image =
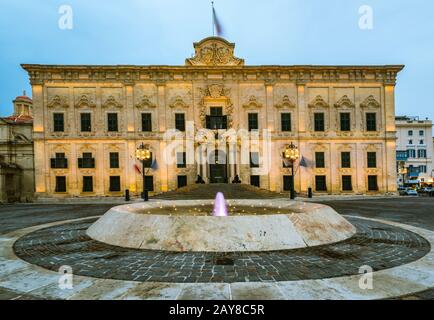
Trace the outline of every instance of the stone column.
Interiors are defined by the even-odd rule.
[[[158,82],[157,85],[157,94],[158,102],[157,102],[159,113],[158,111],[158,116],[159,130],[161,134],[165,133],[167,129],[166,104],[166,86],[165,82]],[[160,160],[161,166],[159,167],[160,175],[161,187],[160,185],[161,192],[167,192],[169,189],[169,178],[168,174],[169,166],[164,159],[164,153],[168,144],[164,140],[160,140]]]
[[[232,142],[230,142],[229,145],[229,160],[230,170],[229,183],[231,183],[235,178],[236,174],[235,170],[236,156],[236,143]]]
[[[384,186],[386,192],[397,193],[397,174],[395,165],[396,161],[396,141],[395,136],[396,136],[395,113],[395,84],[386,84],[384,87],[384,94],[385,106],[384,110],[385,114],[385,121],[386,139],[385,152],[386,162],[385,171]]]
[[[34,115],[33,131],[34,149],[35,177],[36,194],[43,194],[47,193],[47,188],[49,184],[49,171],[46,170],[47,160],[50,157],[45,150],[45,122],[50,120],[45,116],[44,111],[43,88],[42,84],[32,84],[33,113]]]

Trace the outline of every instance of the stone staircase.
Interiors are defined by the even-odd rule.
[[[272,192],[254,187],[249,185],[241,184],[205,184],[201,185],[192,185],[178,189],[178,190],[160,194],[152,197],[152,199],[171,200],[191,200],[210,199],[214,199],[218,192],[222,192],[226,199],[266,199],[285,198],[289,196],[286,194]]]

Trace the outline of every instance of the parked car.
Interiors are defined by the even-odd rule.
[[[418,192],[416,190],[412,189],[408,189],[406,190],[404,195],[409,196],[418,196]]]

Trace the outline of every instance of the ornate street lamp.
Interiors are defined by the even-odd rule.
[[[149,197],[147,188],[146,187],[146,183],[145,179],[146,175],[145,170],[145,166],[146,162],[150,160],[151,156],[151,151],[150,153],[149,147],[145,146],[143,142],[136,150],[136,159],[142,162],[142,170],[143,186],[143,190],[142,197],[144,201],[149,201]]]
[[[295,145],[291,142],[292,143],[288,146],[287,146],[284,152],[284,157],[290,164],[291,174],[290,193],[290,197],[292,200],[295,199],[294,178],[294,165],[295,161],[300,157],[299,151]]]

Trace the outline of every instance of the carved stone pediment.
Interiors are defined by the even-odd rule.
[[[88,107],[92,108],[96,107],[96,104],[92,101],[91,97],[90,99],[87,95],[82,95],[75,105],[78,108],[84,107]]]
[[[280,103],[276,104],[275,107],[280,109],[281,108],[295,108],[295,104],[291,98],[287,95],[285,95],[282,99]]]
[[[208,86],[204,89],[199,89],[204,98],[210,98],[214,99],[223,98],[229,98],[230,92],[231,90],[228,88],[224,88],[224,86],[220,84],[213,84]]]
[[[136,104],[136,107],[139,108],[156,108],[156,105],[150,100],[148,96],[144,95],[138,104]]]
[[[122,104],[116,100],[117,99],[113,96],[109,96],[105,102],[102,105],[103,108],[108,108],[113,107],[118,108],[122,108]]]
[[[263,106],[258,100],[256,97],[257,96],[250,96],[249,100],[245,105],[244,103],[243,108],[255,108],[253,109],[261,108]]]
[[[375,97],[371,95],[365,99],[360,105],[363,108],[368,108],[372,107],[374,108],[378,108],[382,105],[375,99]]]
[[[47,107],[50,108],[68,108],[69,106],[68,101],[67,103],[67,98],[62,96],[57,95],[52,98],[52,100],[48,103]]]
[[[208,37],[197,43],[194,43],[195,52],[195,56],[192,58],[186,59],[186,65],[191,66],[240,66],[244,65],[244,60],[235,57],[234,52],[235,44],[229,42],[222,38],[216,37]]]
[[[334,105],[336,108],[340,108],[344,107],[353,108],[355,105],[347,95],[344,95],[342,98],[337,101]]]
[[[317,108],[315,107],[324,108],[328,108],[329,106],[329,104],[325,101],[321,95],[317,95],[312,102],[307,105],[311,108]]]
[[[185,103],[182,97],[181,96],[177,96],[172,102],[169,106],[172,108],[189,108],[189,105]]]

